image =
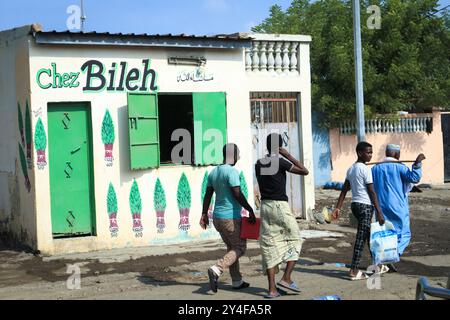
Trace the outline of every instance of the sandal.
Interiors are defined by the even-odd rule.
[[[360,270],[359,270],[356,276],[348,276],[349,280],[354,281],[361,280],[365,280],[369,278],[368,275]]]
[[[280,281],[276,284],[279,286],[289,290],[293,291],[297,293],[299,293],[301,292],[297,285],[293,281],[289,284],[283,281]]]
[[[278,291],[274,294],[270,293],[270,291],[266,296],[265,294],[264,298],[269,299],[277,298],[281,296],[281,295]]]
[[[377,271],[376,269],[375,274],[379,274],[380,275],[386,273],[390,271],[390,268],[386,265],[381,265],[381,268],[377,267]],[[374,271],[372,270],[364,272],[367,274],[374,274]]]

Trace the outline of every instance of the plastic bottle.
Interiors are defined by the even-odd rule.
[[[331,295],[329,296],[322,296],[313,298],[313,300],[341,300],[340,296],[336,295]]]

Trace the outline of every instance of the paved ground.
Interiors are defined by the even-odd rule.
[[[228,272],[222,276],[218,294],[209,293],[206,270],[225,251],[221,241],[207,241],[201,243],[172,246],[139,248],[51,257],[42,257],[0,246],[0,299],[169,299],[180,300],[184,299],[203,300],[213,299],[238,300],[242,299],[261,300],[266,292],[266,279],[261,270],[258,244],[250,240],[247,255],[241,259],[241,268],[246,281],[252,283],[250,288],[237,292],[231,289]],[[411,193],[411,208],[413,240],[398,266],[400,272],[381,276],[381,289],[369,289],[366,281],[353,282],[345,279],[347,269],[335,263],[350,264],[355,231],[348,216],[348,201],[340,221],[328,225],[299,221],[303,234],[306,238],[294,276],[303,292],[299,295],[285,295],[279,299],[310,299],[316,296],[337,294],[346,300],[371,299],[414,299],[417,280],[422,276],[428,277],[432,285],[445,287],[450,270],[450,185],[423,189],[422,193]],[[71,290],[67,289],[67,264],[79,264],[81,271],[81,290]],[[339,194],[337,191],[317,190],[317,210],[334,204]],[[369,256],[366,249],[363,266],[369,265]],[[375,286],[375,280],[371,280],[368,286]]]

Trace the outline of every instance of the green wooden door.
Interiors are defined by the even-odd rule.
[[[48,111],[49,161],[51,201],[52,231],[54,237],[85,235],[93,234],[94,230],[94,207],[92,167],[91,124],[91,119],[88,105],[83,103],[60,103],[56,104],[49,104]]]

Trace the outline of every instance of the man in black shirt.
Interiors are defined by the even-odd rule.
[[[261,221],[260,244],[262,255],[263,270],[267,273],[269,285],[269,291],[265,298],[275,298],[280,296],[275,283],[275,275],[279,270],[279,264],[286,262],[287,264],[285,271],[281,280],[277,283],[279,287],[290,290],[294,292],[300,292],[299,288],[291,278],[292,272],[300,254],[302,241],[300,237],[298,225],[289,205],[286,190],[286,172],[301,175],[308,175],[309,171],[285,149],[281,148],[282,144],[282,139],[279,134],[273,133],[267,137],[267,148],[269,153],[265,158],[259,159],[255,165],[256,175],[261,195]]]

